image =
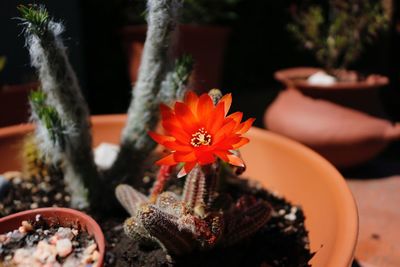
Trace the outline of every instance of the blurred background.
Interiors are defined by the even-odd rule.
[[[319,66],[312,53],[299,49],[299,44],[287,29],[287,25],[292,21],[291,12],[295,6],[307,4],[312,5],[312,1],[301,1],[289,0],[275,1],[253,0],[203,0],[198,4],[192,4],[193,11],[186,12],[183,22],[208,27],[222,27],[227,30],[225,43],[221,49],[222,60],[218,82],[211,82],[210,86],[219,86],[222,90],[234,92],[236,104],[248,114],[257,117],[257,125],[262,127],[262,115],[266,107],[283,86],[274,80],[273,73],[280,69],[298,66]],[[125,0],[108,1],[102,0],[37,1],[33,3],[45,4],[51,15],[64,22],[66,29],[64,36],[72,64],[76,71],[93,114],[110,113],[122,113],[126,111],[130,93],[129,53],[126,44],[129,33],[129,26],[143,24],[143,1]],[[400,118],[400,105],[397,105],[399,80],[400,76],[399,43],[400,35],[398,1],[384,0],[383,4],[390,19],[389,29],[373,43],[365,48],[360,58],[350,65],[352,69],[387,75],[390,79],[390,85],[379,92],[383,98],[384,105],[392,119]],[[1,34],[0,55],[6,56],[6,63],[0,75],[0,85],[18,85],[37,80],[35,74],[29,63],[28,53],[24,46],[24,39],[21,33],[21,28],[18,24],[16,5],[32,3],[32,1],[7,1],[0,1],[0,30]],[[218,46],[218,41],[212,35],[203,37],[200,42],[207,43],[211,46]]]

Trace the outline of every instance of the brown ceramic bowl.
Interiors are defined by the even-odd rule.
[[[274,78],[284,84],[288,87],[294,87],[303,90],[357,90],[377,88],[385,86],[389,83],[389,79],[386,76],[376,75],[373,83],[365,81],[349,82],[341,82],[330,85],[325,86],[321,85],[313,85],[308,83],[307,80],[308,77],[317,72],[323,70],[319,68],[307,67],[297,67],[293,68],[283,69],[278,71],[274,73]]]
[[[0,234],[2,234],[16,229],[20,226],[22,221],[27,220],[35,220],[36,215],[40,214],[45,221],[51,225],[55,224],[66,227],[78,227],[83,230],[94,236],[100,254],[98,266],[103,266],[105,251],[105,238],[99,225],[89,216],[77,210],[66,208],[55,208],[52,207],[48,208],[42,208],[24,211],[0,218]]]
[[[266,188],[278,192],[295,204],[301,205],[304,210],[306,218],[305,224],[309,232],[311,250],[317,253],[311,261],[312,267],[347,267],[351,265],[358,232],[358,222],[357,209],[351,193],[344,179],[334,167],[324,159],[313,151],[298,143],[264,130],[252,128],[247,135],[252,141],[241,150],[248,167],[245,176],[261,182]],[[0,173],[7,170],[16,170],[20,168],[18,148],[23,136],[32,131],[33,127],[28,125],[22,125],[0,129],[0,154],[4,160],[0,161]],[[118,143],[120,139],[120,133],[126,119],[125,115],[92,116],[94,144],[95,146],[102,142]]]

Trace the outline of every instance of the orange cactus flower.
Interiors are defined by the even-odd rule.
[[[157,161],[156,164],[161,165],[175,165],[179,163],[184,163],[183,169],[179,172],[178,177],[182,177],[188,173],[194,168],[196,164],[204,165],[213,163],[217,157],[224,161],[236,166],[244,166],[244,162],[230,151],[235,150],[249,142],[248,138],[241,136],[248,131],[254,121],[253,117],[242,123],[241,122],[244,113],[236,112],[227,116],[232,100],[231,94],[224,95],[216,106],[214,105],[211,98],[208,94],[203,94],[199,97],[193,92],[189,91],[185,97],[184,102],[176,102],[172,109],[163,104],[160,105],[162,121],[162,125],[167,135],[161,135],[154,132],[149,132],[149,134],[155,141],[171,150],[171,154]]]

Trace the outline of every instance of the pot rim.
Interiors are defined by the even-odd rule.
[[[46,207],[44,208],[32,209],[19,212],[0,218],[0,234],[12,230],[8,229],[2,229],[2,224],[9,222],[17,222],[18,220],[20,224],[23,220],[36,218],[34,217],[39,214],[46,218],[56,218],[61,217],[63,213],[67,217],[71,217],[71,221],[62,221],[64,222],[77,223],[81,226],[84,231],[90,232],[93,236],[96,242],[100,255],[98,266],[103,266],[105,253],[105,238],[103,233],[100,227],[96,221],[90,216],[80,211],[73,209],[69,208],[53,207]],[[88,231],[89,226],[90,230]],[[59,224],[63,225],[63,223]]]
[[[308,67],[295,67],[291,68],[287,68],[279,70],[274,73],[274,78],[288,87],[292,87],[300,89],[309,90],[361,90],[376,89],[388,85],[389,81],[388,77],[381,75],[375,74],[379,78],[375,83],[370,83],[365,81],[347,82],[342,82],[336,83],[332,85],[314,85],[310,84],[305,80],[294,80],[294,78],[299,77],[303,78],[311,75],[319,71],[323,70],[322,68]]]

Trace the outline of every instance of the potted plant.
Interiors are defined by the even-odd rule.
[[[264,131],[250,128],[252,119],[242,122],[243,113],[237,112],[227,115],[232,99],[230,94],[223,96],[217,89],[198,96],[191,91],[180,98],[188,80],[180,80],[176,67],[168,70],[166,51],[176,19],[177,0],[163,1],[149,0],[149,26],[138,80],[133,91],[134,97],[127,116],[109,116],[89,117],[74,74],[68,62],[60,35],[61,25],[52,19],[43,7],[20,7],[24,21],[33,65],[38,69],[43,89],[30,96],[35,125],[16,126],[0,130],[0,151],[6,155],[0,170],[8,168],[25,169],[23,173],[5,173],[2,178],[12,183],[0,204],[10,213],[34,202],[39,206],[55,204],[82,209],[95,216],[103,228],[108,243],[106,248],[111,256],[104,261],[108,266],[137,263],[141,265],[197,263],[223,264],[229,261],[236,264],[307,266],[312,252],[323,246],[311,262],[317,266],[348,266],[352,260],[357,234],[357,212],[351,194],[341,176],[324,160],[302,146]],[[238,176],[246,167],[238,150],[253,137],[253,147],[243,151],[243,156],[251,158],[248,174],[254,175],[258,181],[284,194],[284,198]],[[121,143],[118,147],[106,151],[107,160],[115,152],[115,157],[106,164],[97,165],[91,147],[101,142]],[[24,167],[17,161],[21,144],[28,133],[34,133],[34,137],[24,141]],[[158,107],[161,102],[161,124],[166,132],[156,131]],[[131,216],[121,227],[125,214],[120,211],[117,198]],[[156,144],[153,139],[172,151],[154,150]],[[159,159],[165,153],[158,169],[152,164],[155,158]],[[338,216],[325,216],[333,209]],[[308,243],[307,231],[310,231],[311,249]],[[263,158],[271,160],[272,165],[267,165]],[[304,190],[297,190],[304,183]],[[299,179],[293,179],[299,173]]]
[[[294,24],[289,24],[288,29],[301,44],[302,48],[312,52],[322,68],[305,67],[285,69],[275,72],[275,78],[288,88],[295,89],[299,92],[283,91],[265,114],[265,124],[269,129],[291,137],[315,149],[338,167],[347,167],[363,163],[378,154],[390,140],[398,138],[397,129],[388,121],[382,120],[385,116],[379,97],[378,89],[388,84],[388,77],[374,74],[364,75],[359,72],[348,70],[349,65],[360,57],[366,45],[373,42],[388,25],[388,19],[383,9],[381,2],[372,3],[366,0],[354,1],[329,1],[328,10],[324,10],[321,6],[311,6],[294,14]],[[354,125],[354,132],[342,130],[348,124]],[[302,124],[296,124],[291,120],[306,121]],[[356,152],[348,154],[349,149]],[[368,131],[373,128],[380,130]],[[292,108],[287,107],[292,104]]]
[[[8,85],[10,84],[0,84],[0,115],[0,126],[4,126],[11,125],[24,122],[27,122],[29,115],[28,109],[29,109],[28,99],[28,95],[31,90],[37,88],[37,83],[33,82],[29,83]],[[0,57],[0,73],[5,68],[6,64],[6,57]],[[9,113],[13,110],[12,114]]]
[[[236,18],[235,8],[241,0],[225,0],[221,1],[197,0],[183,1],[183,5],[179,28],[177,32],[177,45],[173,52],[177,56],[188,54],[192,56],[194,60],[194,69],[191,79],[191,86],[200,92],[204,92],[211,88],[219,88],[223,68],[225,49],[230,33],[230,28],[224,25]],[[132,84],[137,80],[138,70],[140,64],[143,47],[146,35],[146,27],[143,19],[145,15],[144,11],[146,0],[136,1],[135,5],[131,3],[124,7],[126,20],[133,25],[125,26],[122,31],[123,44],[128,54],[129,73]]]
[[[62,261],[70,266],[87,266],[87,264],[94,266],[103,266],[105,250],[105,240],[99,225],[89,216],[81,212],[72,209],[64,208],[40,208],[21,212],[0,218],[0,243],[2,246],[2,261],[5,261],[5,265],[16,266],[25,264],[32,265],[42,263],[46,263],[54,266]],[[37,237],[34,242],[30,241],[35,238],[35,234]]]

